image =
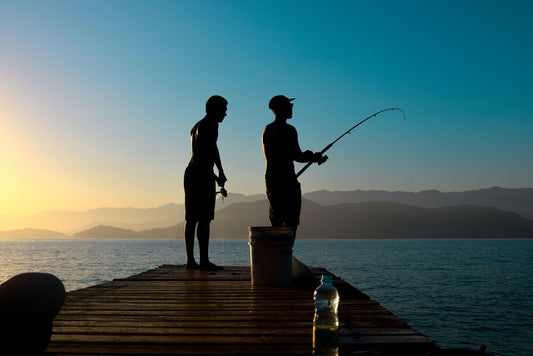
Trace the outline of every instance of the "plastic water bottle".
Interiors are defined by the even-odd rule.
[[[337,354],[338,350],[338,330],[339,324],[337,311],[339,300],[339,295],[337,290],[333,285],[332,275],[322,275],[321,284],[314,292],[315,312],[313,326],[313,344],[314,354]]]

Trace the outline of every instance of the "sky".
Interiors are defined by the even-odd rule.
[[[321,166],[312,165],[300,178],[303,192],[357,190],[420,191],[428,189],[459,191],[492,187],[520,188],[533,186],[533,65],[533,1],[492,1],[408,1],[208,1],[69,0],[0,1],[0,214],[32,214],[48,210],[82,210],[104,207],[150,208],[184,201],[183,174],[190,156],[190,128],[205,115],[205,101],[212,95],[221,95],[229,101],[227,117],[220,126],[218,143],[230,193],[264,194],[264,160],[261,144],[262,130],[274,117],[267,104],[272,96],[280,94],[295,98],[292,124],[298,129],[300,148],[319,151],[365,117],[392,106],[404,109],[407,119],[398,111],[388,111],[364,123],[328,150],[329,161]]]

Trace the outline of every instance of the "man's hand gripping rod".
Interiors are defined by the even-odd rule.
[[[216,192],[217,196],[219,194],[223,195],[221,196],[224,197],[224,198],[228,196],[227,190],[223,187],[225,186],[222,186],[220,191],[218,191]]]

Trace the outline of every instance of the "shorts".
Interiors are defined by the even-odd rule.
[[[272,226],[298,226],[300,222],[301,203],[302,204],[300,183],[296,181],[288,182],[275,182],[272,180],[266,179],[266,191],[269,204],[269,215]]]
[[[188,166],[185,171],[184,179],[185,199],[185,219],[188,221],[195,221],[206,220],[210,221],[214,219],[216,195],[216,185],[214,173],[211,171],[201,170],[196,167],[190,167]]]

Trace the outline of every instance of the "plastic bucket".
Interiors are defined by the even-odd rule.
[[[251,279],[253,285],[272,285],[276,286],[287,285],[291,284],[292,268],[292,254],[294,242],[294,237],[292,228],[288,227],[249,227],[249,237],[251,268]]]

